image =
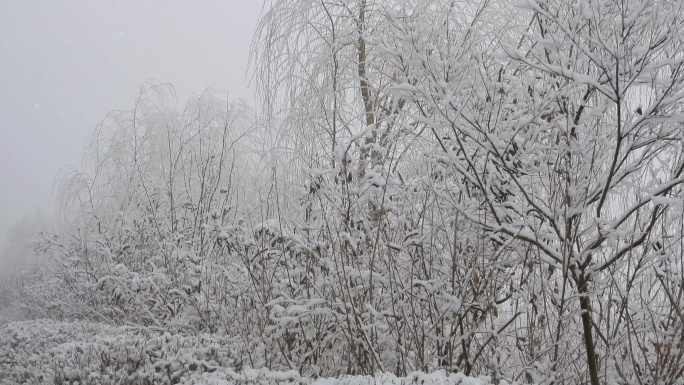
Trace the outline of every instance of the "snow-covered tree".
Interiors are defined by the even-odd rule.
[[[684,149],[683,1],[531,0],[516,4],[505,0],[463,1],[279,0],[273,3],[257,28],[252,59],[259,104],[255,115],[240,102],[228,103],[207,91],[179,110],[167,105],[173,90],[156,82],[144,85],[132,111],[113,112],[95,129],[83,168],[62,174],[59,192],[61,231],[39,235],[38,251],[53,257],[53,265],[28,293],[29,302],[53,317],[87,318],[151,329],[229,334],[242,340],[241,365],[296,370],[310,376],[444,370],[489,376],[492,382],[555,383],[681,384],[684,368],[683,209]]]
[[[453,209],[478,227],[504,254],[517,253],[516,274],[520,292],[505,306],[509,314],[524,310],[507,342],[508,368],[512,373],[525,372],[530,381],[575,382],[588,380],[595,385],[606,381],[675,383],[681,375],[682,357],[675,353],[683,341],[671,333],[681,330],[681,292],[662,276],[681,283],[681,233],[674,219],[681,217],[684,162],[682,143],[684,83],[682,47],[682,2],[530,1],[521,5],[531,22],[519,31],[519,41],[501,41],[498,52],[471,51],[471,57],[453,64],[470,75],[449,78],[425,65],[433,76],[430,83],[401,86],[401,92],[414,101],[421,111],[415,119],[428,125],[441,140],[442,159],[453,172],[451,194],[465,194],[466,200],[453,203]],[[665,345],[674,349],[666,354],[671,363],[666,370],[654,363]],[[579,355],[577,334],[581,335],[583,353]],[[570,364],[579,370],[568,371]]]

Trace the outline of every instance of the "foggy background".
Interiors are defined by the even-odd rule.
[[[9,271],[8,231],[24,218],[25,226],[30,226],[33,217],[50,213],[50,199],[55,175],[66,165],[79,166],[88,133],[109,111],[132,108],[141,84],[151,78],[172,84],[176,88],[179,104],[209,87],[227,91],[229,99],[242,98],[251,104],[252,92],[248,89],[247,64],[252,35],[263,6],[262,0],[190,1],[15,1],[1,0],[0,5],[0,273]]]

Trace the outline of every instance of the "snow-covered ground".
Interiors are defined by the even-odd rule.
[[[236,384],[361,385],[435,384],[444,385],[486,385],[487,378],[472,378],[461,375],[438,372],[428,374],[416,372],[404,377],[381,373],[374,376],[348,376],[332,379],[314,379],[300,377],[296,371],[276,372],[263,369],[247,369],[237,370],[234,351],[235,341],[228,337],[204,335],[196,336],[182,336],[131,328],[114,328],[106,325],[83,322],[60,322],[49,320],[30,321],[9,323],[0,327],[0,384],[202,384],[213,385]]]

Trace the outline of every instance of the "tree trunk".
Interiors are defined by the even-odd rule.
[[[590,377],[591,385],[600,385],[594,341],[593,342],[592,325],[591,300],[589,297],[588,279],[586,278],[584,273],[577,279],[578,291],[580,295],[579,301],[580,299],[581,316],[583,327],[583,336],[589,373]]]

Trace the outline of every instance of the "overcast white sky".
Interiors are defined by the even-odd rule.
[[[69,0],[51,1],[0,0],[0,251],[8,228],[26,214],[32,214],[39,208],[47,208],[55,174],[64,166],[79,164],[87,135],[91,128],[110,110],[131,108],[142,82],[150,78],[174,84],[181,102],[209,86],[227,91],[230,98],[252,99],[246,74],[248,55],[253,31],[262,9],[263,0],[112,1]]]

